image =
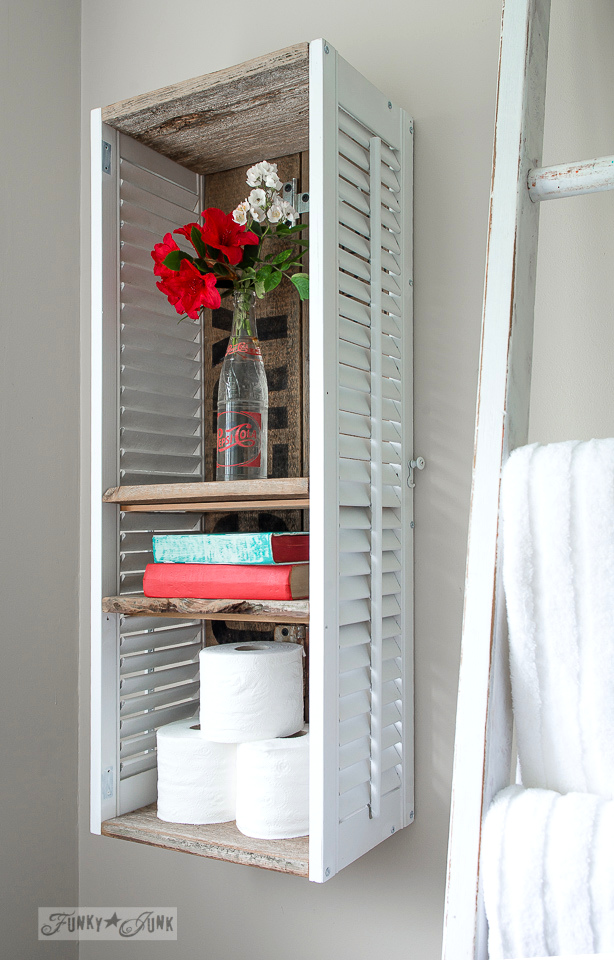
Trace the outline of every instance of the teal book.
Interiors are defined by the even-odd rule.
[[[286,532],[282,533],[260,532],[256,533],[162,535],[153,535],[153,555],[155,563],[264,564],[283,564],[308,562],[309,558],[309,534],[304,532]]]

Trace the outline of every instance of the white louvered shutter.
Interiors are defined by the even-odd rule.
[[[114,505],[99,505],[103,490],[114,485],[203,481],[203,342],[201,322],[183,321],[156,288],[150,251],[175,226],[197,219],[201,208],[199,177],[167,159],[94,120],[92,157],[100,157],[95,141],[109,144],[110,170],[93,170],[93,283],[94,315],[101,319],[93,334],[92,360],[102,382],[102,402],[93,404],[93,458],[97,438],[102,448],[101,462],[92,464],[92,533],[99,524],[106,564],[97,572],[94,559],[92,583],[92,621],[93,627],[92,716],[93,752],[101,754],[92,765],[92,829],[100,830],[100,820],[135,809],[156,799],[156,728],[195,713],[198,708],[198,655],[202,639],[202,621],[103,614],[100,637],[93,626],[100,618],[100,598],[105,595],[141,593],[144,568],[152,560],[151,531],[184,532],[200,531],[201,521],[197,514],[156,514],[120,512],[118,525]],[[103,272],[96,268],[94,255],[102,254]]]
[[[412,649],[413,614],[412,503],[407,466],[412,457],[412,346],[411,301],[412,121],[320,40],[310,46],[310,270],[312,281],[310,312],[311,443],[310,516],[312,563],[310,638],[311,675],[310,716],[312,742],[310,878],[321,882],[413,819],[413,738]]]

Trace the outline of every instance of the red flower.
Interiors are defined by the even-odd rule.
[[[171,234],[167,233],[164,237],[164,242],[155,244],[151,255],[155,262],[154,271],[155,275],[164,278],[173,276],[176,272],[165,266],[163,262],[168,254],[179,249]]]
[[[198,224],[194,222],[187,224],[180,228],[175,229],[173,232],[185,236],[188,241],[194,246],[191,235],[192,228],[196,228],[200,232],[202,232],[202,227]]]
[[[221,301],[220,293],[216,288],[216,277],[212,274],[202,275],[190,260],[183,259],[179,270],[157,283],[157,287],[166,295],[170,303],[174,305],[178,313],[186,313],[191,319],[198,319],[198,310],[202,307],[216,309],[220,307]]]
[[[226,214],[218,208],[209,208],[202,213],[206,221],[201,229],[201,235],[204,242],[209,246],[219,250],[225,255],[229,263],[233,265],[239,264],[243,256],[243,246],[248,245],[258,245],[259,239],[253,232],[247,231],[245,225],[238,225],[232,218],[232,214]]]

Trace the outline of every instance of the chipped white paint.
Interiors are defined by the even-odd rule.
[[[614,189],[614,155],[580,162],[547,166],[530,170],[527,182],[531,200],[538,201],[564,197],[569,197]]]

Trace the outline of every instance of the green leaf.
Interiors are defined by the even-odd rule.
[[[287,249],[282,251],[273,258],[271,262],[274,264],[281,264],[285,261],[292,255],[293,251],[292,249]]]
[[[207,255],[207,250],[200,233],[196,227],[192,227],[191,232],[191,241],[194,246],[200,257],[205,258]]]
[[[258,281],[258,279],[255,283],[255,289],[256,295],[258,299],[262,299],[265,295],[266,291],[264,281]]]
[[[269,264],[265,264],[264,266],[259,269],[256,273],[256,282],[263,282],[270,276],[273,271],[273,267]]]
[[[164,258],[163,264],[170,269],[178,271],[180,269],[181,259],[187,259],[194,263],[194,259],[190,255],[183,252],[183,251],[178,250],[176,251],[172,251]]]
[[[283,277],[283,273],[281,271],[277,271],[267,278],[264,282],[264,287],[266,292],[269,292],[276,288],[280,283]]]
[[[289,278],[297,289],[301,300],[307,300],[309,297],[309,275],[304,273],[296,273]]]

